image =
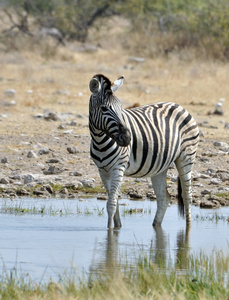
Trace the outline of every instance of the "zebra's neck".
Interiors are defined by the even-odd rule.
[[[96,130],[90,130],[91,137],[92,139],[92,141],[98,148],[105,147],[103,146],[111,142],[112,140],[114,144],[116,142],[105,133],[105,132],[98,130],[94,129]]]

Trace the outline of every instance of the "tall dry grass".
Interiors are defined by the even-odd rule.
[[[183,270],[171,266],[171,269],[164,269],[163,265],[156,265],[144,254],[131,265],[127,263],[125,267],[108,270],[101,272],[97,269],[97,273],[87,274],[77,277],[73,269],[69,275],[59,275],[59,280],[42,283],[33,282],[28,275],[23,276],[15,269],[9,272],[5,271],[1,274],[0,289],[0,295],[1,299],[97,299],[153,299],[157,300],[178,299],[194,299],[206,300],[215,299],[228,299],[229,294],[228,275],[229,257],[221,252],[213,252],[210,257],[203,254],[203,253],[187,258],[186,264],[189,269]]]

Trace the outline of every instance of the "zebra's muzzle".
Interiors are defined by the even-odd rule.
[[[121,123],[119,126],[119,131],[115,136],[114,134],[113,138],[117,143],[118,145],[122,147],[126,147],[130,144],[131,138],[130,130],[125,126],[124,127]]]

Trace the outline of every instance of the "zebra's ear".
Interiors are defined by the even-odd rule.
[[[93,93],[97,93],[99,92],[101,88],[101,84],[100,83],[96,78],[92,78],[89,84],[90,91]]]
[[[111,89],[113,93],[117,91],[123,84],[124,80],[124,76],[123,75],[113,83]]]

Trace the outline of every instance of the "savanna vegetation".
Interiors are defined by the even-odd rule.
[[[120,0],[102,0],[98,1],[92,0],[52,0],[48,1],[42,0],[4,0],[1,5],[2,15],[5,21],[5,26],[1,33],[1,37],[2,49],[7,50],[19,47],[15,40],[16,36],[26,35],[32,41],[38,43],[40,40],[40,33],[44,35],[50,35],[56,39],[57,44],[65,45],[67,41],[74,41],[87,42],[89,31],[92,27],[98,29],[104,25],[111,16],[120,16],[128,21],[128,26],[124,34],[121,38],[123,48],[134,49],[136,53],[150,57],[154,57],[160,55],[167,56],[172,52],[178,52],[182,58],[188,58],[183,54],[183,50],[191,49],[195,56],[204,58],[209,57],[220,60],[229,60],[229,4],[227,0],[212,1],[206,0],[200,0],[196,1],[192,0],[185,1],[177,0],[132,0],[128,1]]]

